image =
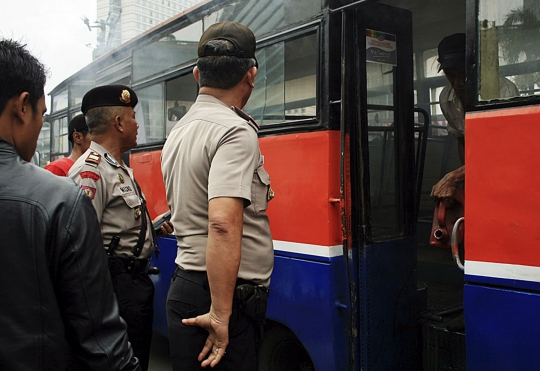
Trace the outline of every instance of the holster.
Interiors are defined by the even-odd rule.
[[[235,296],[240,302],[240,309],[244,315],[251,319],[259,326],[263,326],[265,322],[267,306],[267,301],[269,294],[269,289],[261,285],[246,284],[239,284],[235,290]]]

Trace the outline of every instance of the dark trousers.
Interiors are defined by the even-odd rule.
[[[188,371],[205,370],[209,368],[202,368],[197,358],[204,346],[209,333],[204,329],[197,326],[187,326],[182,324],[182,319],[195,317],[209,312],[211,302],[210,293],[207,283],[203,280],[204,272],[186,272],[177,270],[172,279],[167,298],[167,317],[171,358],[174,371]],[[240,312],[238,300],[234,298],[232,314],[229,321],[229,344],[224,355],[219,364],[212,370],[229,371],[257,371],[258,333],[258,329],[254,322]]]
[[[154,286],[152,281],[145,273],[134,276],[131,273],[123,272],[112,278],[114,288],[118,302],[120,314],[127,324],[127,333],[135,355],[139,360],[142,370],[147,371],[149,362],[152,333]]]

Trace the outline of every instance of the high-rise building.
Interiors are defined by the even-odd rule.
[[[97,19],[93,27],[98,28],[97,47],[94,51],[94,59],[151,28],[163,22],[181,12],[199,3],[204,0],[97,0]]]

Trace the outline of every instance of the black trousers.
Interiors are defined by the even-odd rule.
[[[120,314],[127,324],[127,333],[135,355],[139,360],[142,370],[147,371],[149,362],[152,334],[154,287],[153,283],[146,273],[141,274],[134,276],[128,272],[123,272],[112,278],[114,288],[118,302]]]
[[[181,271],[179,275],[176,271],[173,276],[167,298],[167,316],[171,358],[174,371],[185,371],[208,370],[208,368],[202,368],[197,358],[204,346],[209,333],[204,329],[197,326],[187,326],[182,324],[181,320],[208,313],[211,302],[210,293],[207,283],[202,280],[203,272],[187,272]],[[257,371],[257,356],[259,341],[258,329],[255,323],[240,312],[239,303],[235,297],[233,304],[232,314],[229,321],[229,344],[224,355],[219,364],[212,370],[229,371]]]

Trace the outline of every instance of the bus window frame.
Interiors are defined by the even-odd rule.
[[[467,0],[466,9],[467,9],[466,18],[466,96],[465,108],[467,112],[518,107],[530,105],[536,105],[540,104],[540,95],[534,96],[516,97],[505,99],[497,99],[486,101],[481,101],[478,97],[479,86],[478,81],[479,68],[478,37],[479,24],[478,17],[480,0]]]

